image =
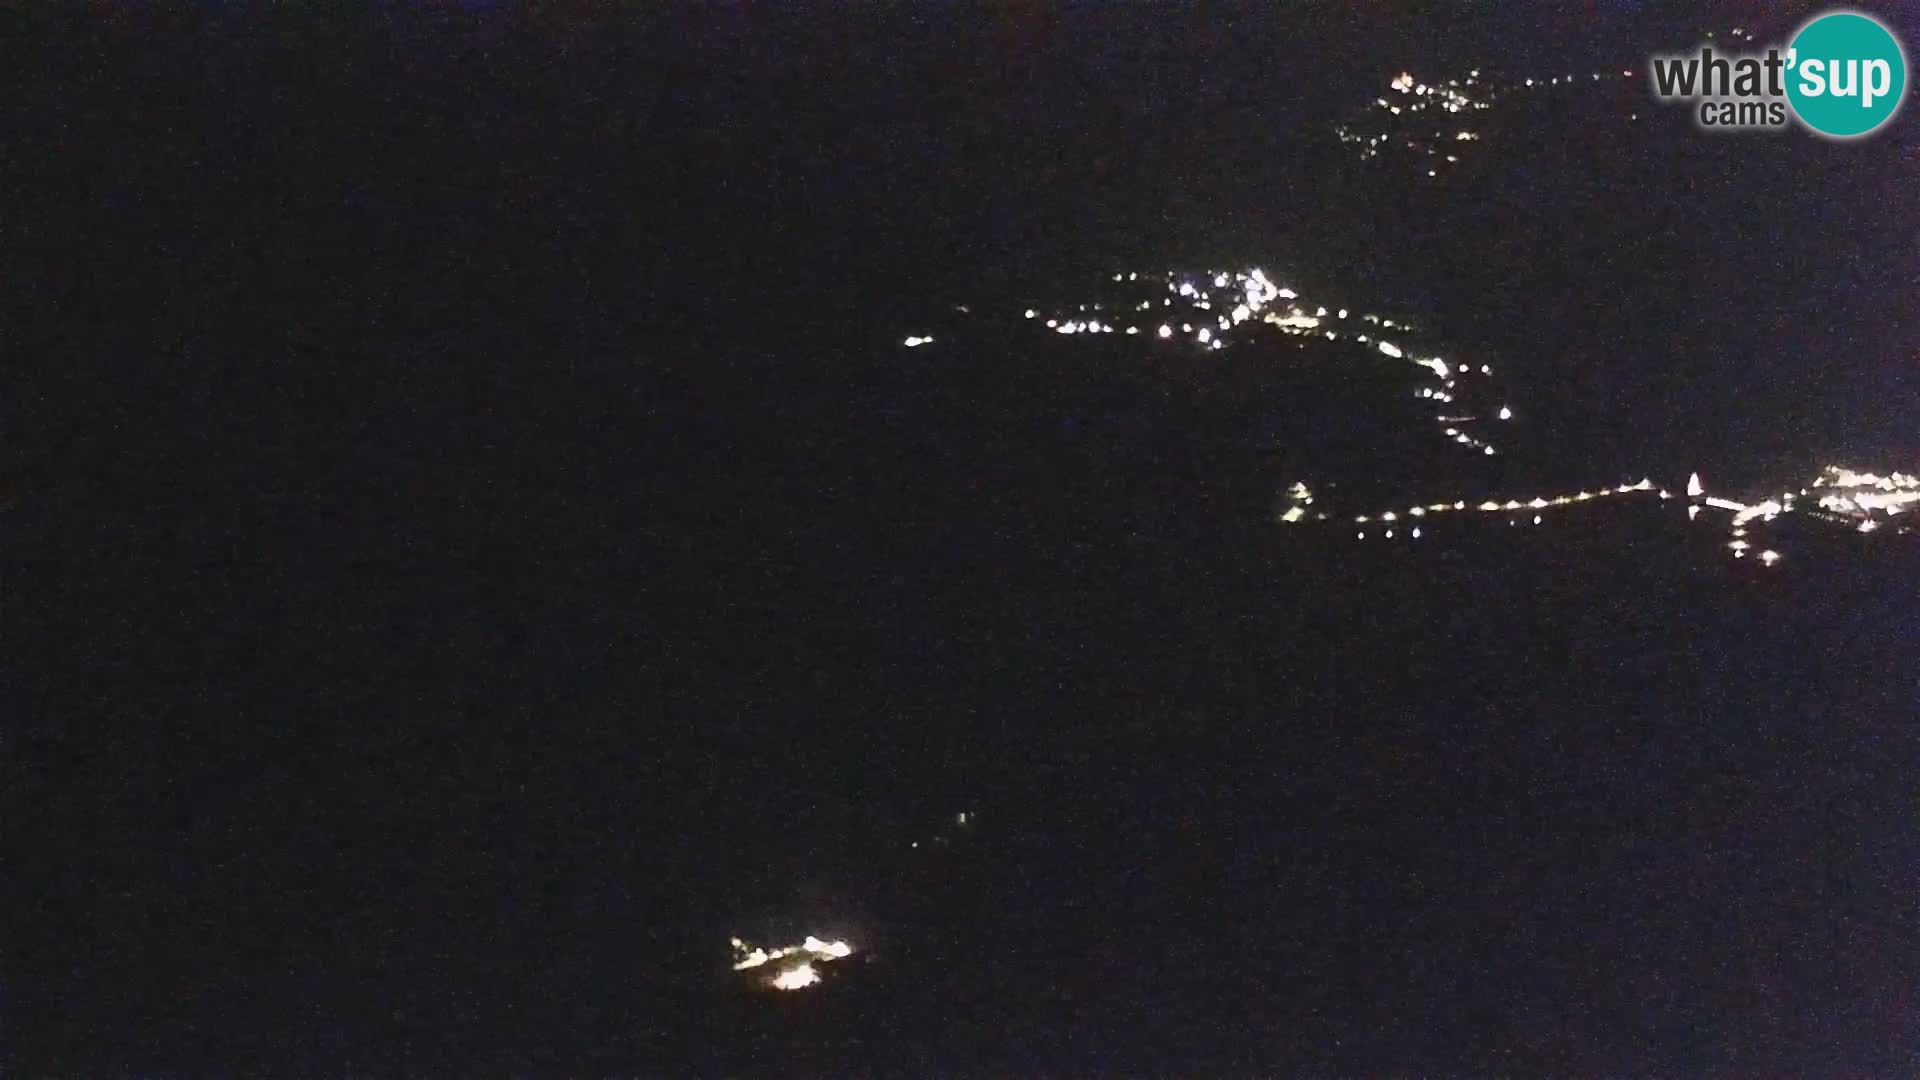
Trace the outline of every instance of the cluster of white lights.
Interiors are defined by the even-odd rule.
[[[1445,407],[1434,416],[1441,434],[1453,443],[1487,456],[1498,451],[1468,427],[1486,417],[1511,422],[1515,414],[1511,404],[1492,405],[1483,387],[1462,382],[1493,374],[1490,364],[1473,365],[1420,353],[1405,343],[1416,328],[1393,318],[1305,303],[1294,289],[1276,286],[1260,268],[1234,272],[1114,274],[1113,282],[1143,283],[1153,298],[1075,305],[1071,317],[1064,312],[1043,321],[1056,334],[1147,334],[1166,344],[1186,344],[1207,354],[1228,347],[1242,335],[1262,332],[1335,341],[1350,340],[1383,357],[1409,363],[1422,371],[1416,397]],[[1884,475],[1830,465],[1805,488],[1747,502],[1708,494],[1696,473],[1686,485],[1688,520],[1712,509],[1731,514],[1727,551],[1772,568],[1785,558],[1778,550],[1757,547],[1749,532],[1802,509],[1809,518],[1842,523],[1860,533],[1913,531],[1903,514],[1920,505],[1920,477],[1898,471]],[[1351,521],[1357,538],[1424,539],[1434,519],[1450,514],[1504,515],[1509,525],[1542,525],[1554,511],[1587,503],[1653,494],[1663,501],[1674,496],[1644,478],[1635,483],[1549,496],[1435,502],[1350,517],[1315,506],[1314,492],[1303,481],[1288,488],[1281,523]],[[735,941],[737,971],[777,965],[764,984],[777,989],[799,989],[820,982],[818,966],[851,954],[849,945],[810,937],[800,945],[768,950]],[[933,342],[932,336],[914,336],[904,342],[910,348]],[[1089,315],[1088,310],[1136,313],[1133,317]],[[1025,308],[1023,319],[1041,320],[1041,309]],[[1394,331],[1398,341],[1379,337],[1380,331]],[[1159,312],[1156,318],[1138,319],[1139,312]],[[1401,92],[1420,93],[1418,82]]]
[[[818,984],[821,980],[819,973],[810,962],[803,962],[792,967],[784,969],[769,979],[768,984],[771,988],[784,991],[797,990]]]
[[[1747,503],[1706,494],[1697,474],[1690,478],[1687,494],[1698,501],[1687,509],[1690,521],[1698,517],[1702,507],[1730,511],[1728,551],[1737,559],[1745,558],[1754,546],[1748,539],[1751,527],[1769,524],[1784,516],[1803,511],[1798,500],[1812,496],[1816,509],[1805,514],[1806,518],[1844,525],[1860,533],[1872,533],[1895,523],[1895,519],[1920,502],[1920,478],[1900,472],[1882,475],[1829,465],[1806,487]],[[1765,565],[1772,566],[1783,557],[1775,550],[1761,550],[1756,557]],[[1909,532],[1903,521],[1896,526],[1896,531]]]
[[[1452,80],[1433,86],[1419,82],[1409,73],[1401,72],[1390,84],[1391,89],[1410,98],[1402,108],[1382,100],[1376,101],[1391,114],[1416,113],[1432,108],[1451,113],[1486,109],[1490,105],[1485,101],[1477,101],[1466,93],[1465,88],[1473,86],[1480,80],[1477,69],[1464,80]]]
[[[1373,160],[1383,152],[1404,145],[1405,149],[1435,157],[1441,156],[1437,146],[1447,138],[1438,130],[1429,135],[1406,130],[1394,131],[1389,128],[1410,128],[1417,117],[1428,112],[1454,114],[1485,110],[1491,107],[1492,92],[1475,70],[1463,79],[1454,79],[1430,85],[1403,71],[1389,83],[1390,96],[1377,97],[1368,111],[1368,116],[1335,128],[1341,142],[1359,145],[1361,160]],[[1457,156],[1446,155],[1445,163],[1457,163]]]
[[[1378,337],[1379,329],[1414,334],[1412,325],[1379,315],[1304,303],[1295,290],[1275,285],[1260,268],[1252,270],[1113,274],[1113,282],[1144,282],[1157,298],[1112,304],[1113,312],[1159,311],[1159,317],[1128,326],[1083,313],[1107,310],[1106,303],[1076,304],[1074,315],[1045,318],[1045,326],[1057,334],[1148,334],[1165,343],[1184,343],[1208,353],[1225,348],[1256,326],[1289,336],[1353,341],[1386,358],[1405,361],[1421,369],[1424,383],[1413,392],[1417,397],[1446,407],[1435,416],[1441,434],[1453,443],[1485,456],[1498,450],[1468,427],[1485,415],[1503,422],[1515,418],[1511,404],[1492,405],[1478,386],[1463,386],[1463,381],[1493,374],[1490,364],[1471,365],[1417,352],[1401,341]],[[1816,517],[1842,522],[1862,533],[1876,532],[1920,502],[1920,477],[1899,472],[1883,475],[1831,465],[1806,488],[1747,503],[1707,493],[1696,474],[1687,485],[1689,521],[1705,510],[1723,510],[1732,514],[1728,549],[1736,559],[1752,556],[1763,565],[1773,566],[1784,557],[1773,549],[1755,550],[1747,531],[1800,509],[1795,500],[1811,495]],[[1422,539],[1428,533],[1415,521],[1453,513],[1505,514],[1510,524],[1543,524],[1554,510],[1591,502],[1654,493],[1662,500],[1674,497],[1644,478],[1636,483],[1550,496],[1427,503],[1350,519],[1365,540],[1373,529],[1388,538]],[[1295,483],[1277,520],[1287,524],[1347,519],[1313,507],[1315,498],[1305,483]],[[802,953],[808,965],[821,961],[804,945],[742,956],[761,964]],[[810,986],[809,973],[795,970],[785,977]],[[929,336],[906,339],[909,348],[933,341]],[[1024,319],[1042,319],[1039,308],[1025,308]]]
[[[1080,333],[1095,334],[1109,334],[1117,332],[1114,325],[1103,323],[1096,319],[1081,321],[1064,321],[1048,320],[1047,327],[1060,334],[1069,335]],[[1137,327],[1128,327],[1125,333],[1134,334],[1138,332]]]
[[[1391,317],[1303,302],[1296,290],[1275,284],[1260,267],[1237,271],[1209,270],[1202,273],[1165,272],[1112,274],[1114,283],[1138,283],[1153,290],[1148,299],[1130,297],[1115,303],[1080,303],[1050,317],[1034,306],[1022,310],[1025,320],[1043,320],[1046,329],[1060,335],[1102,334],[1147,335],[1166,342],[1183,342],[1208,353],[1228,348],[1257,325],[1291,336],[1331,341],[1352,340],[1390,358],[1404,360],[1423,369],[1426,379],[1414,392],[1418,398],[1451,407],[1463,392],[1459,380],[1475,375],[1491,376],[1492,368],[1484,363],[1476,368],[1417,352],[1403,343],[1376,337],[1374,328],[1414,334],[1414,326]],[[1498,453],[1489,442],[1461,428],[1478,420],[1477,415],[1437,415],[1449,441],[1484,456]],[[1157,318],[1139,318],[1140,312],[1157,312]],[[1097,312],[1114,311],[1113,322]],[[1501,419],[1509,419],[1511,412],[1503,409]]]
[[[1479,141],[1480,134],[1470,128],[1462,128],[1432,114],[1451,115],[1482,112],[1493,108],[1502,98],[1520,91],[1609,80],[1616,77],[1612,71],[1507,80],[1484,77],[1477,68],[1464,77],[1429,84],[1404,71],[1389,82],[1387,95],[1377,97],[1365,108],[1334,130],[1340,142],[1357,147],[1360,160],[1374,160],[1389,152],[1403,152],[1427,166],[1427,177],[1437,178],[1443,168],[1459,162],[1459,155],[1448,151],[1448,143]],[[1633,78],[1632,68],[1617,72],[1619,78]]]
[[[847,942],[840,940],[828,941],[809,935],[801,944],[770,949],[749,943],[737,937],[731,939],[735,971],[749,971],[773,965],[776,969],[763,980],[765,986],[780,990],[795,990],[820,983],[821,977],[815,965],[825,964],[851,956],[855,950]]]
[[[1871,522],[1876,511],[1888,517],[1899,515],[1920,501],[1920,478],[1898,472],[1885,476],[1832,466],[1814,481],[1813,487],[1826,489],[1817,501],[1820,508],[1833,514],[1850,516],[1864,523]]]
[[[1286,496],[1290,504],[1287,510],[1280,515],[1279,520],[1288,524],[1297,523],[1307,515],[1306,507],[1313,504],[1315,498],[1305,482],[1297,482],[1288,489]],[[1316,514],[1316,520],[1326,520],[1326,514]]]
[[[1456,114],[1486,111],[1501,103],[1502,99],[1520,92],[1633,79],[1637,73],[1631,65],[1617,70],[1569,73],[1501,80],[1473,69],[1466,77],[1429,84],[1404,71],[1389,81],[1387,94],[1376,98],[1335,131],[1341,142],[1357,146],[1361,160],[1374,160],[1387,151],[1406,151],[1417,159],[1426,159],[1428,177],[1437,177],[1444,166],[1457,163],[1457,155],[1445,154],[1442,148],[1448,141],[1477,141],[1479,133],[1464,129],[1449,134],[1439,128],[1449,126],[1431,117],[1432,113]],[[1728,36],[1749,43],[1756,41],[1751,31],[1736,26]],[[1716,35],[1709,30],[1704,36],[1712,40]]]

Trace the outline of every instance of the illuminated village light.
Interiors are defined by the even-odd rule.
[[[784,991],[796,990],[815,985],[821,981],[820,976],[811,963],[803,963],[791,968],[784,970],[774,977],[769,983],[772,988]]]
[[[1298,300],[1296,291],[1278,288],[1256,267],[1244,273],[1209,272],[1200,281],[1235,290],[1214,312],[1214,298],[1177,273],[1166,273],[1167,289],[1209,315],[1203,323],[1171,322],[1152,327],[1126,327],[1130,335],[1149,328],[1163,340],[1174,338],[1176,325],[1202,349],[1215,352],[1269,326],[1289,336],[1341,336],[1323,325],[1322,319],[1355,316],[1387,329],[1418,332],[1381,316],[1316,305],[1268,306],[1278,299]],[[1898,472],[1884,474],[1830,465],[1797,492],[1819,506],[1818,520],[1842,520],[1852,532],[1869,533],[1900,524],[1893,519],[1920,508],[1920,477]],[[1449,406],[1435,416],[1436,430],[1450,442],[1494,457],[1500,450],[1477,438],[1469,425],[1482,415],[1504,421],[1514,418],[1512,405],[1487,403],[1470,375],[1492,376],[1490,364],[1469,365],[1416,355],[1418,340],[1405,345],[1354,334],[1356,341],[1385,356],[1425,368],[1435,381],[1412,389],[1415,397]],[[1758,552],[1746,533],[1797,511],[1793,490],[1748,502],[1708,495],[1698,473],[1692,473],[1685,486],[1688,521],[1696,520],[1706,510],[1724,510],[1733,514],[1730,549],[1737,559],[1755,551],[1756,560],[1771,566],[1785,556]],[[1570,494],[1483,500],[1479,510],[1506,514],[1509,526],[1519,524],[1513,511],[1524,508],[1542,512],[1525,515],[1540,525],[1548,512],[1596,500],[1650,493],[1665,501],[1675,495],[1644,477],[1637,482]],[[1411,517],[1469,508],[1465,499],[1382,512],[1376,517],[1333,514],[1331,520],[1392,521],[1402,512]],[[1062,334],[1112,334],[1122,328],[1095,319],[1046,320],[1048,327]],[[1277,517],[1289,525],[1309,520],[1305,504],[1313,501],[1302,482],[1288,491],[1295,503]],[[907,341],[909,348],[932,342],[932,337],[917,335]],[[1027,319],[1041,318],[1042,311],[1027,307],[1020,312]],[[775,950],[756,960],[768,964],[784,955]],[[1409,538],[1424,538],[1424,530],[1408,529]],[[1328,512],[1312,514],[1315,521],[1330,521]],[[1471,132],[1458,132],[1456,139],[1472,139]]]
[[[734,955],[733,970],[738,971],[751,971],[770,966],[777,967],[773,974],[764,978],[762,984],[772,989],[786,991],[801,989],[821,983],[822,977],[816,965],[826,964],[849,957],[856,950],[843,940],[826,941],[809,934],[801,944],[770,949],[746,942],[736,937],[730,940]]]

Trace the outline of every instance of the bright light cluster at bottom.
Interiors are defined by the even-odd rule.
[[[735,971],[749,971],[772,965],[777,969],[760,981],[768,988],[785,991],[797,990],[820,984],[822,977],[816,965],[825,964],[851,956],[855,950],[844,940],[826,941],[810,934],[801,944],[768,949],[737,938],[731,939]]]
[[[820,976],[811,963],[802,963],[796,966],[781,971],[770,980],[768,985],[777,990],[797,990],[820,983]]]

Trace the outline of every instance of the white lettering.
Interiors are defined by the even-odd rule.
[[[1871,60],[1866,63],[1863,83],[1862,104],[1863,108],[1869,107],[1876,96],[1883,97],[1889,93],[1891,86],[1891,77],[1890,66],[1886,60]]]
[[[1824,95],[1826,91],[1824,76],[1824,61],[1816,59],[1806,59],[1799,64],[1802,81],[1802,93],[1809,97],[1819,97]]]
[[[1855,96],[1858,91],[1859,60],[1850,59],[1843,62],[1837,60],[1829,61],[1829,91],[1833,96],[1840,97]],[[1846,75],[1843,81],[1842,72]]]

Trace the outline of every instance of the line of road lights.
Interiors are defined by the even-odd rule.
[[[1753,558],[1770,568],[1785,558],[1777,549],[1754,550],[1748,527],[1796,512],[1796,500],[1824,487],[1816,503],[1826,515],[1847,520],[1859,533],[1871,533],[1884,527],[1876,512],[1891,519],[1920,504],[1920,477],[1897,472],[1884,476],[1830,465],[1806,488],[1750,504],[1707,494],[1697,473],[1691,475],[1686,488],[1688,521],[1696,520],[1706,508],[1731,513],[1728,549],[1734,559]],[[1540,525],[1544,519],[1539,511],[1614,497],[1656,493],[1661,501],[1675,497],[1645,478],[1636,483],[1548,498],[1492,500],[1471,504],[1465,501],[1411,506],[1404,510],[1354,516],[1355,525],[1382,524],[1382,538],[1393,539],[1404,529],[1407,539],[1420,539],[1424,534],[1418,522],[1432,515],[1469,511],[1512,514],[1532,509],[1531,524]],[[1287,493],[1292,505],[1279,519],[1289,525],[1305,520],[1314,496],[1304,483],[1296,483]],[[1367,529],[1359,529],[1355,538],[1363,541],[1371,535]],[[1315,513],[1312,520],[1328,521],[1326,513]]]
[[[1542,511],[1585,503],[1596,500],[1657,492],[1659,499],[1672,498],[1671,492],[1656,489],[1650,479],[1644,478],[1633,484],[1622,484],[1613,488],[1547,497],[1538,496],[1525,501],[1510,498],[1504,501],[1492,499],[1471,503],[1465,500],[1411,506],[1402,511],[1394,510],[1355,516],[1352,520],[1355,525],[1385,525],[1382,536],[1387,539],[1395,538],[1400,528],[1405,528],[1408,539],[1420,539],[1424,534],[1418,522],[1429,517],[1457,512],[1473,512],[1495,514],[1512,514],[1532,509],[1531,524],[1540,525],[1545,520]],[[1296,484],[1289,494],[1295,504],[1279,520],[1294,524],[1304,519],[1303,506],[1312,503],[1304,485]],[[1365,528],[1356,532],[1356,539],[1365,540],[1370,534]],[[1316,515],[1316,520],[1325,520],[1325,515]],[[1517,522],[1509,518],[1510,525]]]

